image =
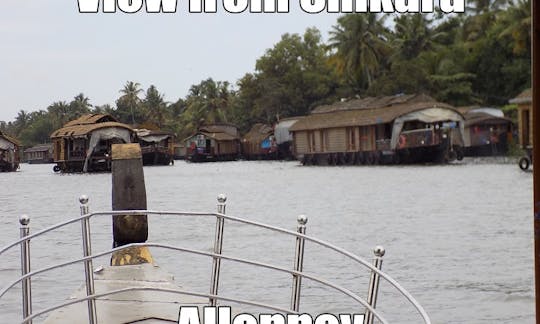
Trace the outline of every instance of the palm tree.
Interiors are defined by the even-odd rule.
[[[513,52],[517,55],[530,53],[531,45],[531,5],[530,0],[517,0],[517,3],[515,3],[504,12],[501,16],[501,23],[506,27],[499,35],[499,37],[511,37],[514,43]]]
[[[164,96],[161,94],[159,92],[153,84],[147,90],[145,98],[142,103],[146,111],[147,120],[155,124],[160,128],[163,126],[165,120],[165,116],[167,104],[164,100]]]
[[[342,75],[346,76],[358,85],[364,84],[364,88],[369,87],[376,76],[383,62],[390,52],[390,47],[387,42],[388,30],[384,25],[385,16],[381,16],[374,13],[367,14],[348,14],[339,18],[338,23],[330,32],[330,47],[335,50],[334,59],[338,72]]]
[[[131,123],[135,125],[135,111],[139,109],[139,106],[142,100],[137,96],[143,91],[140,87],[140,84],[132,81],[128,81],[120,91],[123,95],[118,99],[117,104],[121,115],[126,113],[122,109],[128,108],[130,112],[131,116]]]
[[[444,33],[435,33],[430,26],[432,21],[428,19],[426,15],[420,14],[401,15],[397,16],[394,21],[395,22],[394,33],[392,38],[392,42],[397,54],[402,58],[408,60],[415,58],[423,52],[433,50],[436,46],[436,39]]]
[[[74,97],[74,98],[70,103],[69,105],[70,109],[68,117],[69,120],[74,119],[79,117],[82,115],[90,113],[90,109],[92,106],[89,101],[89,97],[85,97],[83,93],[81,93]]]
[[[14,123],[16,129],[15,134],[18,136],[27,126],[31,119],[31,116],[25,111],[21,109],[18,113]]]
[[[58,101],[50,105],[47,109],[49,115],[53,117],[53,124],[55,128],[59,128],[70,120],[69,111],[70,111],[69,106],[65,101]]]

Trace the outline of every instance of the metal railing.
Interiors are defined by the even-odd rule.
[[[377,297],[380,279],[385,280],[403,295],[415,309],[426,324],[431,324],[429,317],[420,304],[397,282],[381,270],[384,248],[375,247],[373,264],[343,249],[322,240],[306,235],[307,216],[301,215],[297,218],[297,230],[293,231],[225,214],[226,195],[218,195],[218,213],[182,212],[142,210],[110,211],[104,212],[89,212],[88,197],[84,195],[80,197],[81,216],[57,224],[31,234],[29,230],[30,217],[24,215],[20,217],[20,239],[0,249],[0,256],[18,245],[21,249],[21,276],[0,289],[0,299],[11,289],[21,282],[22,289],[22,323],[31,323],[34,318],[79,302],[87,302],[88,316],[88,323],[97,324],[97,315],[96,300],[102,297],[132,291],[149,290],[209,298],[209,305],[215,306],[219,300],[234,302],[297,315],[300,309],[302,279],[305,278],[331,288],[344,294],[365,308],[364,324],[373,324],[376,318],[380,323],[388,323],[376,308]],[[209,257],[212,258],[212,273],[209,293],[151,287],[132,287],[114,290],[99,294],[95,293],[92,263],[93,259],[111,254],[132,247],[154,247]],[[98,253],[92,253],[91,244],[90,218],[126,214],[137,216],[156,215],[211,217],[216,217],[216,226],[213,253],[171,245],[150,242],[128,244]],[[291,274],[292,278],[292,289],[290,310],[273,305],[218,294],[220,278],[221,259]],[[293,270],[270,264],[222,254],[225,220],[245,224],[296,237],[295,256]],[[371,274],[367,297],[364,299],[348,289],[325,279],[303,271],[304,249],[306,240],[340,254],[370,270]],[[86,297],[71,299],[54,306],[32,313],[32,299],[31,278],[36,275],[81,262],[85,265],[85,275]],[[31,271],[30,264],[30,240],[76,222],[82,222],[83,257]]]

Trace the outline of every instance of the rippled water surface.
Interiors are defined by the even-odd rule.
[[[191,164],[179,161],[172,167],[144,167],[149,209],[203,211],[216,211],[216,195],[227,193],[227,213],[295,230],[297,214],[308,215],[307,233],[332,242],[370,260],[374,245],[383,245],[386,250],[383,269],[410,291],[424,307],[435,323],[534,323],[532,207],[532,174],[521,172],[516,164],[477,163],[470,161],[461,164],[438,166],[336,167],[303,167],[294,162],[239,162]],[[0,173],[0,246],[5,246],[19,236],[18,216],[26,212],[31,218],[31,232],[78,215],[78,196],[88,194],[92,211],[111,209],[111,174],[71,175],[53,174],[51,165],[23,165],[19,173]],[[223,261],[220,292],[242,298],[251,298],[287,307],[290,301],[291,276],[264,270],[257,270]],[[294,253],[294,238],[226,223],[223,252],[291,267]],[[150,218],[149,240],[211,251],[215,220],[207,218],[202,219],[156,216]],[[305,270],[334,281],[365,297],[369,272],[333,253],[308,243],[306,247]],[[32,269],[82,256],[80,225],[74,224],[52,234],[32,240]],[[34,311],[59,303],[80,286],[84,279],[83,266],[78,264],[33,279]],[[153,250],[155,261],[172,274],[183,287],[208,292],[211,259]],[[364,312],[350,299],[306,279],[302,292],[301,310],[312,313]],[[382,282],[378,305],[383,315],[393,323],[419,323],[419,318],[409,305],[400,298],[387,282]],[[0,323],[12,323],[20,318],[20,287],[16,286],[0,302]],[[110,217],[92,219],[93,249],[96,253],[111,247]],[[14,279],[20,272],[19,250],[15,249],[0,257],[0,283],[4,284]],[[100,258],[93,265],[107,264],[108,258]]]

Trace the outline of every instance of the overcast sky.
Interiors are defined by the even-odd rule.
[[[218,4],[218,14],[188,14],[187,1],[179,0],[177,14],[148,14],[142,11],[135,14],[79,14],[76,0],[23,1],[19,0],[3,0],[0,15],[1,67],[0,72],[0,120],[13,121],[19,110],[33,111],[43,109],[55,101],[71,101],[73,97],[82,92],[88,97],[92,105],[113,104],[119,95],[119,91],[128,80],[140,83],[144,89],[153,84],[165,95],[165,99],[172,102],[185,96],[190,86],[210,77],[216,80],[234,83],[246,73],[254,71],[255,61],[277,42],[284,33],[303,33],[307,27],[316,26],[326,40],[330,28],[337,23],[338,14],[307,14],[291,1],[291,12],[286,14],[228,14]]]

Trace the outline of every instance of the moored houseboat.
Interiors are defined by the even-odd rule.
[[[62,127],[51,134],[51,138],[53,143],[53,157],[56,164],[53,169],[56,172],[87,172],[110,171],[111,167],[111,162],[110,153],[112,144],[127,143],[131,143],[134,136],[134,130],[129,126],[119,122],[113,117],[109,115],[99,114],[88,114],[69,122]]]
[[[463,113],[465,118],[464,139],[464,156],[490,156],[503,155],[508,152],[508,143],[512,140],[513,122],[508,118],[504,117],[504,113],[500,109],[488,107],[460,107],[458,110]]]
[[[253,125],[249,132],[243,136],[241,143],[242,153],[243,157],[248,160],[259,160],[278,159],[278,148],[275,139],[273,130],[271,126],[260,123]]]
[[[348,100],[318,107],[309,115],[298,120],[289,130],[293,133],[294,153],[303,164],[329,164],[333,165],[350,164],[431,163],[445,162],[462,158],[464,118],[460,112],[450,105],[436,101],[427,95],[398,95],[392,96]]]
[[[16,139],[0,131],[0,172],[7,172],[16,171],[19,167],[20,160],[19,156],[20,146],[20,142]]]
[[[53,149],[51,143],[44,144],[39,144],[24,150],[24,161],[31,164],[53,163],[54,159],[53,158]]]
[[[142,153],[143,165],[168,165],[174,162],[174,134],[167,132],[157,130],[139,129],[135,129],[136,135],[136,140],[140,145]]]
[[[278,155],[280,159],[293,159],[294,157],[292,149],[293,137],[290,131],[291,126],[298,121],[301,117],[289,117],[280,119],[274,126],[274,135],[276,143],[278,147]]]
[[[196,133],[185,140],[186,146],[186,160],[193,162],[229,161],[238,159],[240,152],[240,139],[237,127],[230,124],[215,124],[211,125],[201,126]]]

